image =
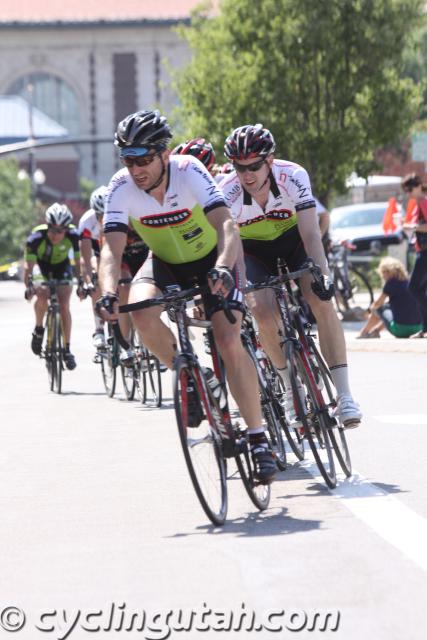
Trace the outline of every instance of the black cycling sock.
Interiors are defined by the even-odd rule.
[[[70,350],[70,343],[66,343],[65,346],[65,352],[69,352]]]
[[[37,326],[36,324],[34,332],[37,334],[42,335],[43,335],[44,331],[44,327],[42,326]]]

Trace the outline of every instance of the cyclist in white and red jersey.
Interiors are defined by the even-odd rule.
[[[212,320],[214,335],[224,361],[231,391],[248,426],[251,450],[259,482],[270,483],[275,475],[275,463],[264,431],[255,369],[241,344],[240,327],[243,309],[242,295],[238,287],[238,274],[234,268],[240,239],[229,210],[225,205],[223,195],[204,166],[197,158],[187,155],[171,155],[167,147],[172,137],[167,120],[157,111],[140,111],[129,116],[119,123],[115,139],[124,168],[116,173],[110,182],[104,219],[105,242],[101,254],[100,279],[103,295],[97,303],[105,319],[117,320],[117,287],[121,258],[129,225],[150,247],[150,254],[133,281],[129,302],[157,297],[168,285],[178,284],[184,288],[209,283],[210,293],[204,297],[205,314]],[[176,349],[176,338],[160,317],[160,307],[152,307],[131,314],[145,345],[168,367],[172,367]],[[227,296],[238,322],[230,324],[221,310],[220,294]],[[200,404],[193,389],[191,414],[193,426],[197,426],[202,418]]]
[[[290,270],[297,270],[309,256],[319,265],[324,275],[323,287],[312,285],[310,277],[301,278],[302,291],[316,318],[321,348],[329,366],[337,392],[338,399],[337,414],[344,427],[354,427],[360,425],[361,413],[350,392],[344,335],[342,327],[330,299],[334,292],[322,244],[315,203],[308,174],[304,168],[291,161],[274,159],[275,142],[271,132],[260,124],[243,126],[235,129],[225,142],[225,154],[233,164],[235,170],[221,184],[221,189],[239,227],[244,249],[247,278],[253,282],[263,280],[266,276],[277,273],[277,258],[283,258]],[[277,330],[278,322],[278,312],[270,291],[263,290],[250,297],[250,305],[259,326],[262,344],[281,374],[287,391],[286,412],[291,422],[296,422],[289,375],[283,355]]]
[[[100,294],[96,281],[100,251],[100,242],[102,230],[102,219],[104,212],[104,200],[107,190],[107,186],[100,186],[92,192],[90,199],[90,209],[87,210],[80,219],[79,224],[80,247],[83,276],[86,288],[90,292],[93,307],[95,326],[95,331],[93,335],[93,345],[97,348],[101,348],[105,346],[105,340],[102,320],[95,311],[95,300]]]

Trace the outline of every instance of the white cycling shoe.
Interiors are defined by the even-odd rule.
[[[285,412],[286,421],[287,421],[290,428],[296,429],[302,427],[302,421],[297,417],[294,404],[294,400],[292,394],[287,392],[285,396],[284,402],[283,404]]]
[[[93,335],[93,346],[97,349],[101,349],[105,348],[105,341],[104,332],[102,331],[96,331]]]
[[[337,406],[335,412],[335,416],[345,429],[359,427],[362,418],[362,414],[359,406],[350,395],[343,395],[338,397],[337,402]]]

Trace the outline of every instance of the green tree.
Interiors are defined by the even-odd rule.
[[[277,144],[276,156],[300,162],[309,172],[316,193],[326,204],[332,191],[344,192],[346,177],[353,171],[366,176],[375,166],[374,151],[399,139],[416,119],[421,103],[421,91],[410,78],[403,78],[403,50],[409,34],[420,19],[423,2],[418,0],[266,0],[257,3],[246,0],[222,0],[220,14],[207,20],[206,11],[200,10],[194,15],[190,26],[181,28],[181,33],[192,49],[192,61],[177,79],[177,86],[181,103],[179,114],[187,135],[202,135],[210,139],[217,149],[222,149],[225,136],[234,128],[243,124],[261,122],[273,131]]]
[[[31,197],[31,186],[28,178],[22,180],[18,178],[19,165],[15,159],[1,159],[0,164],[0,264],[12,259],[16,259],[22,255],[26,236],[35,223],[35,212]]]

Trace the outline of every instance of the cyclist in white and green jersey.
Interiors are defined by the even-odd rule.
[[[140,111],[129,116],[119,123],[115,139],[124,168],[115,174],[110,182],[104,218],[105,243],[101,253],[100,280],[103,297],[97,302],[105,320],[117,320],[117,287],[121,258],[129,225],[143,238],[151,252],[133,281],[129,303],[157,297],[168,285],[178,284],[184,288],[208,283],[211,291],[204,299],[205,314],[212,322],[215,338],[225,364],[230,389],[248,426],[251,450],[259,481],[266,483],[271,482],[275,473],[275,463],[264,431],[255,369],[241,344],[240,327],[243,309],[242,295],[239,289],[239,275],[235,265],[240,240],[237,230],[220,190],[202,163],[191,155],[171,155],[167,147],[172,137],[167,120],[157,111]],[[160,307],[152,307],[133,313],[133,320],[145,345],[168,367],[172,367],[176,349],[176,338],[162,321]],[[228,296],[229,306],[238,320],[233,326],[221,311],[221,302],[218,294]],[[201,421],[200,404],[195,396],[192,409],[193,427]]]
[[[235,170],[221,183],[221,189],[239,227],[245,256],[246,274],[250,281],[255,282],[277,273],[277,258],[283,258],[291,271],[300,268],[308,255],[319,265],[324,275],[323,287],[312,285],[310,276],[301,279],[302,292],[316,317],[321,348],[330,369],[337,392],[337,414],[344,427],[357,427],[361,419],[361,413],[350,392],[348,374],[344,333],[331,301],[334,290],[322,244],[315,203],[307,170],[292,161],[274,159],[275,142],[271,132],[260,124],[240,126],[232,132],[225,141],[225,154],[233,164]],[[286,408],[291,421],[296,421],[289,376],[283,355],[277,330],[278,322],[278,310],[271,297],[271,293],[266,290],[252,295],[250,299],[252,310],[259,326],[262,344],[281,374],[287,391]]]

